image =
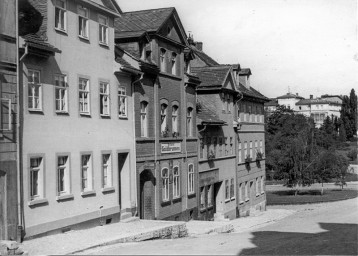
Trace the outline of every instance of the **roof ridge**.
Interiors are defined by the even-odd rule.
[[[124,15],[131,13],[146,12],[156,10],[162,10],[173,9],[174,11],[175,7],[164,7],[162,8],[156,8],[150,9],[140,10],[125,12],[123,12],[123,16]]]

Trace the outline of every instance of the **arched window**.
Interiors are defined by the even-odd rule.
[[[192,194],[195,193],[194,186],[194,166],[193,164],[189,164],[188,167],[188,194]]]
[[[164,201],[168,201],[169,199],[169,172],[168,168],[163,168],[161,172],[162,180],[163,184],[162,185],[162,200]]]
[[[173,52],[171,58],[171,73],[175,75],[176,75],[176,62],[177,54]]]
[[[178,118],[179,118],[178,115],[178,106],[176,105],[175,104],[172,108],[172,129],[173,137],[175,137],[179,136],[178,129],[179,131],[178,126],[179,123]]]
[[[193,108],[189,107],[187,110],[187,137],[192,137],[193,135]]]
[[[162,137],[168,137],[168,133],[167,120],[167,104],[163,103],[162,105],[161,103],[161,133]]]
[[[173,198],[179,198],[180,196],[180,182],[179,167],[177,166],[176,165],[173,169]]]
[[[148,137],[148,115],[147,111],[148,107],[148,103],[144,101],[143,100],[140,104],[140,108],[141,122],[141,137]]]

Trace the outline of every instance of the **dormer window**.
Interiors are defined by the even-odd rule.
[[[166,54],[166,50],[163,48],[161,48],[160,51],[160,68],[161,72],[165,72],[166,71],[165,58]]]
[[[176,75],[176,62],[177,54],[173,52],[172,54],[171,63],[171,73],[175,75]]]

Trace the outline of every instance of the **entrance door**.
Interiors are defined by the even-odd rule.
[[[155,180],[151,170],[144,170],[140,175],[140,218],[143,219],[150,219],[148,220],[154,219],[155,215],[155,197],[154,193],[155,185]]]
[[[119,199],[119,203],[120,209],[122,209],[122,205],[121,201],[122,191],[121,192],[122,185],[121,178],[122,172],[125,168],[129,168],[127,159],[128,153],[119,153],[118,156],[118,183],[119,189],[118,187]]]
[[[7,218],[6,213],[6,176],[4,172],[0,171],[0,240],[6,240],[7,238],[7,227],[6,222]]]

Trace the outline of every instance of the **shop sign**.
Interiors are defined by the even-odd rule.
[[[181,143],[179,142],[170,142],[168,143],[161,143],[161,153],[174,153],[181,152]]]

